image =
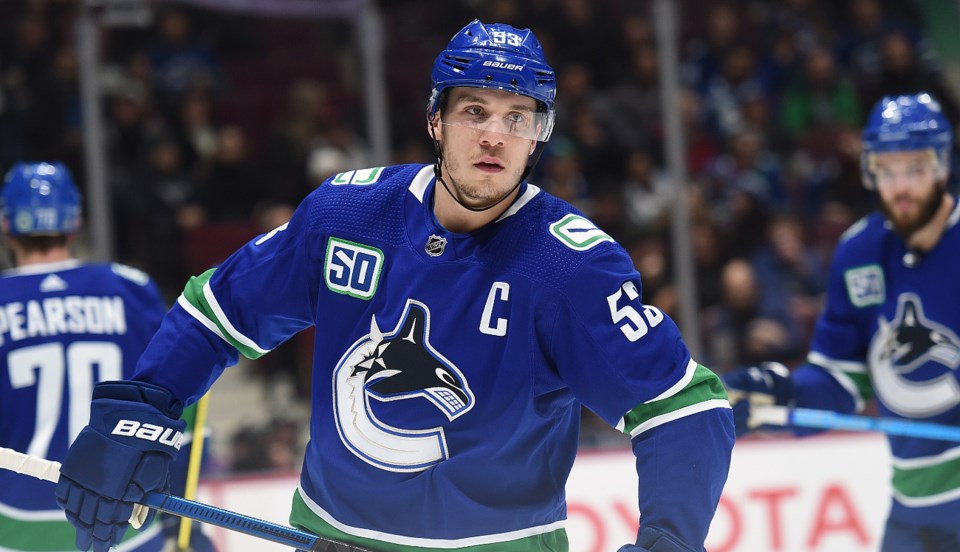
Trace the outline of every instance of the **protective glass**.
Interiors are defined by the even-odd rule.
[[[549,139],[554,123],[554,115],[553,111],[541,112],[529,110],[515,110],[499,113],[492,112],[480,106],[471,106],[466,108],[442,114],[441,123],[448,126],[455,126],[485,132],[492,132],[526,140],[533,140],[545,142]]]
[[[913,185],[928,183],[943,176],[944,169],[933,150],[927,150],[918,155],[907,158],[901,157],[895,157],[890,154],[867,154],[865,167],[876,186],[890,186],[900,182]]]

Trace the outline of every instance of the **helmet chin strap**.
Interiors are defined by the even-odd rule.
[[[542,144],[538,142],[536,147],[534,160],[528,163],[516,184],[496,201],[488,206],[482,207],[476,207],[468,205],[461,200],[458,194],[454,193],[449,187],[443,177],[441,168],[443,157],[442,149],[435,133],[435,126],[431,124],[430,129],[435,151],[436,160],[434,166],[434,172],[437,179],[449,195],[462,207],[472,212],[483,212],[497,206],[513,194],[523,182],[538,161],[543,150]]]

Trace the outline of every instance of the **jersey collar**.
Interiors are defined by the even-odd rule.
[[[533,185],[522,182],[519,195],[508,208],[495,220],[476,231],[468,233],[458,233],[449,231],[439,224],[432,210],[432,194],[437,193],[436,180],[433,165],[425,165],[411,181],[405,203],[405,221],[408,238],[412,246],[424,260],[431,262],[441,262],[469,258],[501,227],[502,222],[516,214],[539,194],[540,189]],[[427,253],[428,242],[434,255]],[[438,249],[443,250],[437,255]]]
[[[78,267],[83,264],[80,260],[74,259],[69,260],[46,263],[33,264],[20,267],[9,268],[1,273],[4,277],[14,276],[41,274],[64,271]]]

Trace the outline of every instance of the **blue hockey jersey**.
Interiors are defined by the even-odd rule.
[[[130,378],[141,351],[158,327],[166,308],[154,284],[141,271],[118,264],[83,264],[77,260],[13,269],[0,274],[0,446],[61,462],[70,443],[87,423],[93,386],[98,381]],[[55,500],[54,484],[0,469],[0,551],[74,551],[75,532]],[[140,533],[131,531],[119,550],[144,552],[161,549],[162,544],[158,523]]]
[[[525,183],[516,201],[497,220],[470,234],[450,233],[439,224],[431,211],[435,180],[431,166],[409,165],[352,171],[334,176],[303,201],[289,223],[251,241],[217,268],[191,280],[144,355],[136,378],[166,387],[182,400],[194,402],[238,353],[256,359],[307,326],[315,326],[312,419],[300,486],[295,495],[291,522],[316,533],[361,543],[375,550],[448,549],[476,546],[499,551],[566,550],[564,485],[576,453],[581,403],[632,436],[639,459],[641,526],[659,527],[700,548],[725,482],[733,439],[732,418],[722,385],[712,372],[692,360],[674,322],[657,308],[640,303],[640,278],[624,249],[571,206]]]
[[[831,269],[826,308],[818,321],[808,363],[794,374],[799,405],[850,412],[862,410],[865,402],[875,396],[881,416],[960,426],[960,296],[953,287],[960,277],[960,203],[956,204],[940,242],[925,256],[910,252],[901,238],[891,230],[879,212],[864,218],[846,232],[837,248]],[[933,524],[956,524],[960,517],[960,447],[955,443],[891,435],[889,439],[893,460],[893,518],[910,523]]]

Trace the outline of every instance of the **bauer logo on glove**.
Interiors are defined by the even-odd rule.
[[[154,424],[144,423],[142,424],[137,421],[124,419],[119,421],[111,434],[121,436],[133,437],[149,441],[155,441],[174,448],[179,451],[183,442],[183,433],[172,428],[166,428]]]

